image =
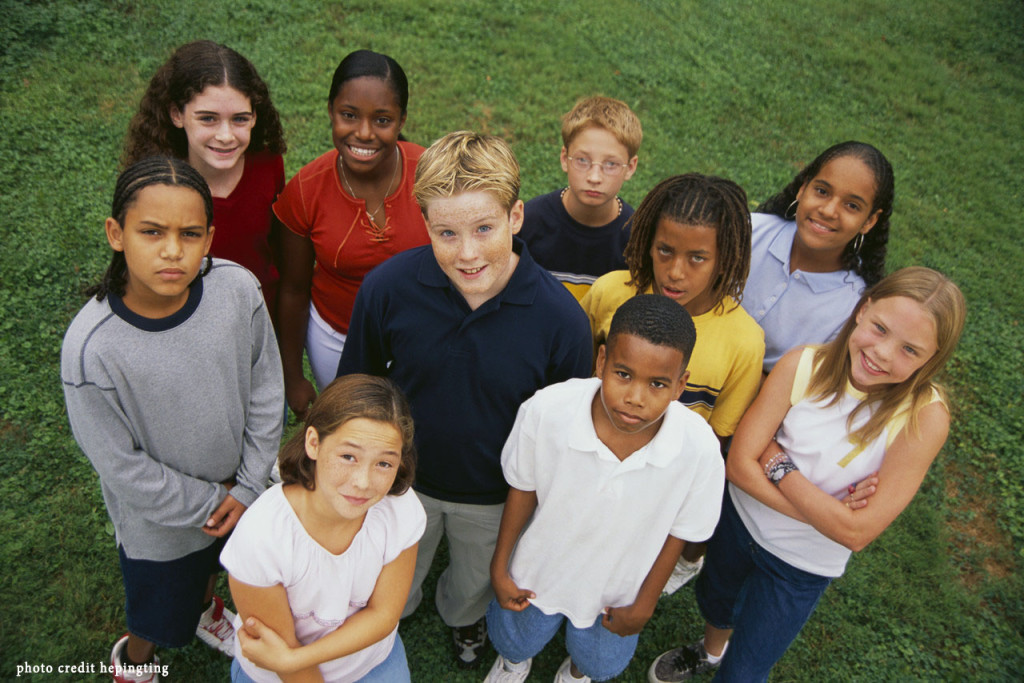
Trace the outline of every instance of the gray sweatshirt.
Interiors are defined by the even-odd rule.
[[[264,489],[278,450],[283,425],[284,393],[280,355],[258,283],[250,272],[229,261],[214,259],[211,271],[192,285],[187,303],[180,311],[164,319],[147,319],[131,312],[116,295],[90,300],[77,315],[66,333],[62,348],[61,373],[70,424],[76,441],[97,471],[117,541],[131,559],[172,561],[203,548],[216,540],[200,530],[228,493],[220,482],[233,478],[238,482],[229,494],[248,507]]]

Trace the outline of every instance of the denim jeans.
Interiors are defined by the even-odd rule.
[[[391,651],[386,659],[361,678],[357,683],[396,683],[407,682],[411,680],[403,643],[400,636],[396,634],[396,638]],[[244,671],[236,658],[232,661],[231,672],[231,683],[256,683]]]
[[[548,615],[532,605],[520,612],[503,609],[493,599],[487,609],[487,622],[488,634],[496,650],[504,657],[513,662],[520,662],[539,654],[559,629],[565,618],[562,614]],[[616,676],[626,669],[635,651],[638,641],[638,634],[622,637],[606,630],[599,616],[593,625],[585,629],[579,629],[569,621],[566,626],[566,648],[578,669],[595,681],[604,681]]]
[[[798,569],[768,552],[753,539],[726,492],[719,524],[708,544],[704,568],[697,579],[696,596],[699,609],[708,623],[719,629],[735,629],[715,681],[766,681],[773,665],[781,658],[814,610],[820,598],[832,579]]]

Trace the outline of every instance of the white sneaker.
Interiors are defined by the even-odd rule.
[[[581,678],[574,677],[571,673],[571,666],[572,662],[571,657],[567,657],[562,663],[557,671],[554,679],[554,683],[591,683],[591,678],[585,675]]]
[[[236,615],[226,608],[222,600],[214,595],[212,605],[202,614],[196,630],[197,637],[204,643],[230,657],[234,657],[234,636],[235,630],[233,624]]]
[[[125,665],[122,660],[129,636],[127,634],[116,642],[112,649],[111,656],[112,683],[160,683],[162,679],[160,675],[161,668],[159,658],[154,655],[152,663],[137,666]]]
[[[704,557],[702,556],[692,563],[680,556],[662,592],[663,595],[671,595],[681,588],[699,573],[702,568],[704,561]]]
[[[532,659],[528,659],[523,662],[515,663],[510,662],[500,655],[498,656],[484,680],[484,683],[522,683],[526,680],[532,666]]]

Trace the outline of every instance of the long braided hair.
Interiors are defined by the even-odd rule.
[[[192,189],[203,199],[208,227],[213,221],[213,201],[207,183],[199,173],[185,161],[172,157],[155,156],[146,158],[131,165],[121,173],[116,182],[110,215],[123,227],[127,211],[134,203],[139,192],[146,187],[153,185],[177,186]],[[87,297],[95,296],[101,302],[109,292],[124,297],[128,275],[124,251],[114,251],[108,268],[100,282],[86,290]],[[205,276],[210,270],[212,259],[207,255],[205,268],[201,271],[199,277]]]
[[[730,296],[739,305],[749,271],[751,256],[751,222],[745,191],[731,180],[694,173],[672,176],[661,182],[648,193],[631,218],[631,234],[624,253],[631,277],[629,285],[636,288],[637,293],[644,293],[654,283],[654,271],[651,250],[659,220],[665,218],[686,225],[712,227],[716,232],[718,270],[711,284],[711,297],[716,303],[715,310],[723,310],[725,297]]]
[[[870,144],[856,141],[847,141],[829,147],[798,173],[788,185],[756,208],[755,212],[772,214],[788,220],[793,218],[786,213],[802,187],[814,179],[825,165],[834,159],[851,156],[861,160],[875,175],[875,193],[870,213],[881,210],[879,217],[872,229],[865,235],[859,252],[854,249],[853,240],[847,244],[841,255],[842,269],[852,271],[861,276],[868,286],[875,284],[884,276],[885,261],[894,196],[894,173],[891,164],[879,150]]]

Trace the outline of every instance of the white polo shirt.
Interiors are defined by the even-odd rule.
[[[540,390],[520,407],[514,427],[502,451],[502,469],[511,487],[537,493],[538,507],[516,546],[510,565],[510,575],[519,587],[537,593],[532,603],[546,614],[564,614],[578,629],[591,627],[604,608],[631,605],[668,536],[697,542],[709,539],[718,521],[724,485],[724,464],[715,435],[703,418],[673,400],[657,433],[649,444],[621,461],[598,439],[591,415],[591,402],[602,382],[598,378],[572,379]]]

